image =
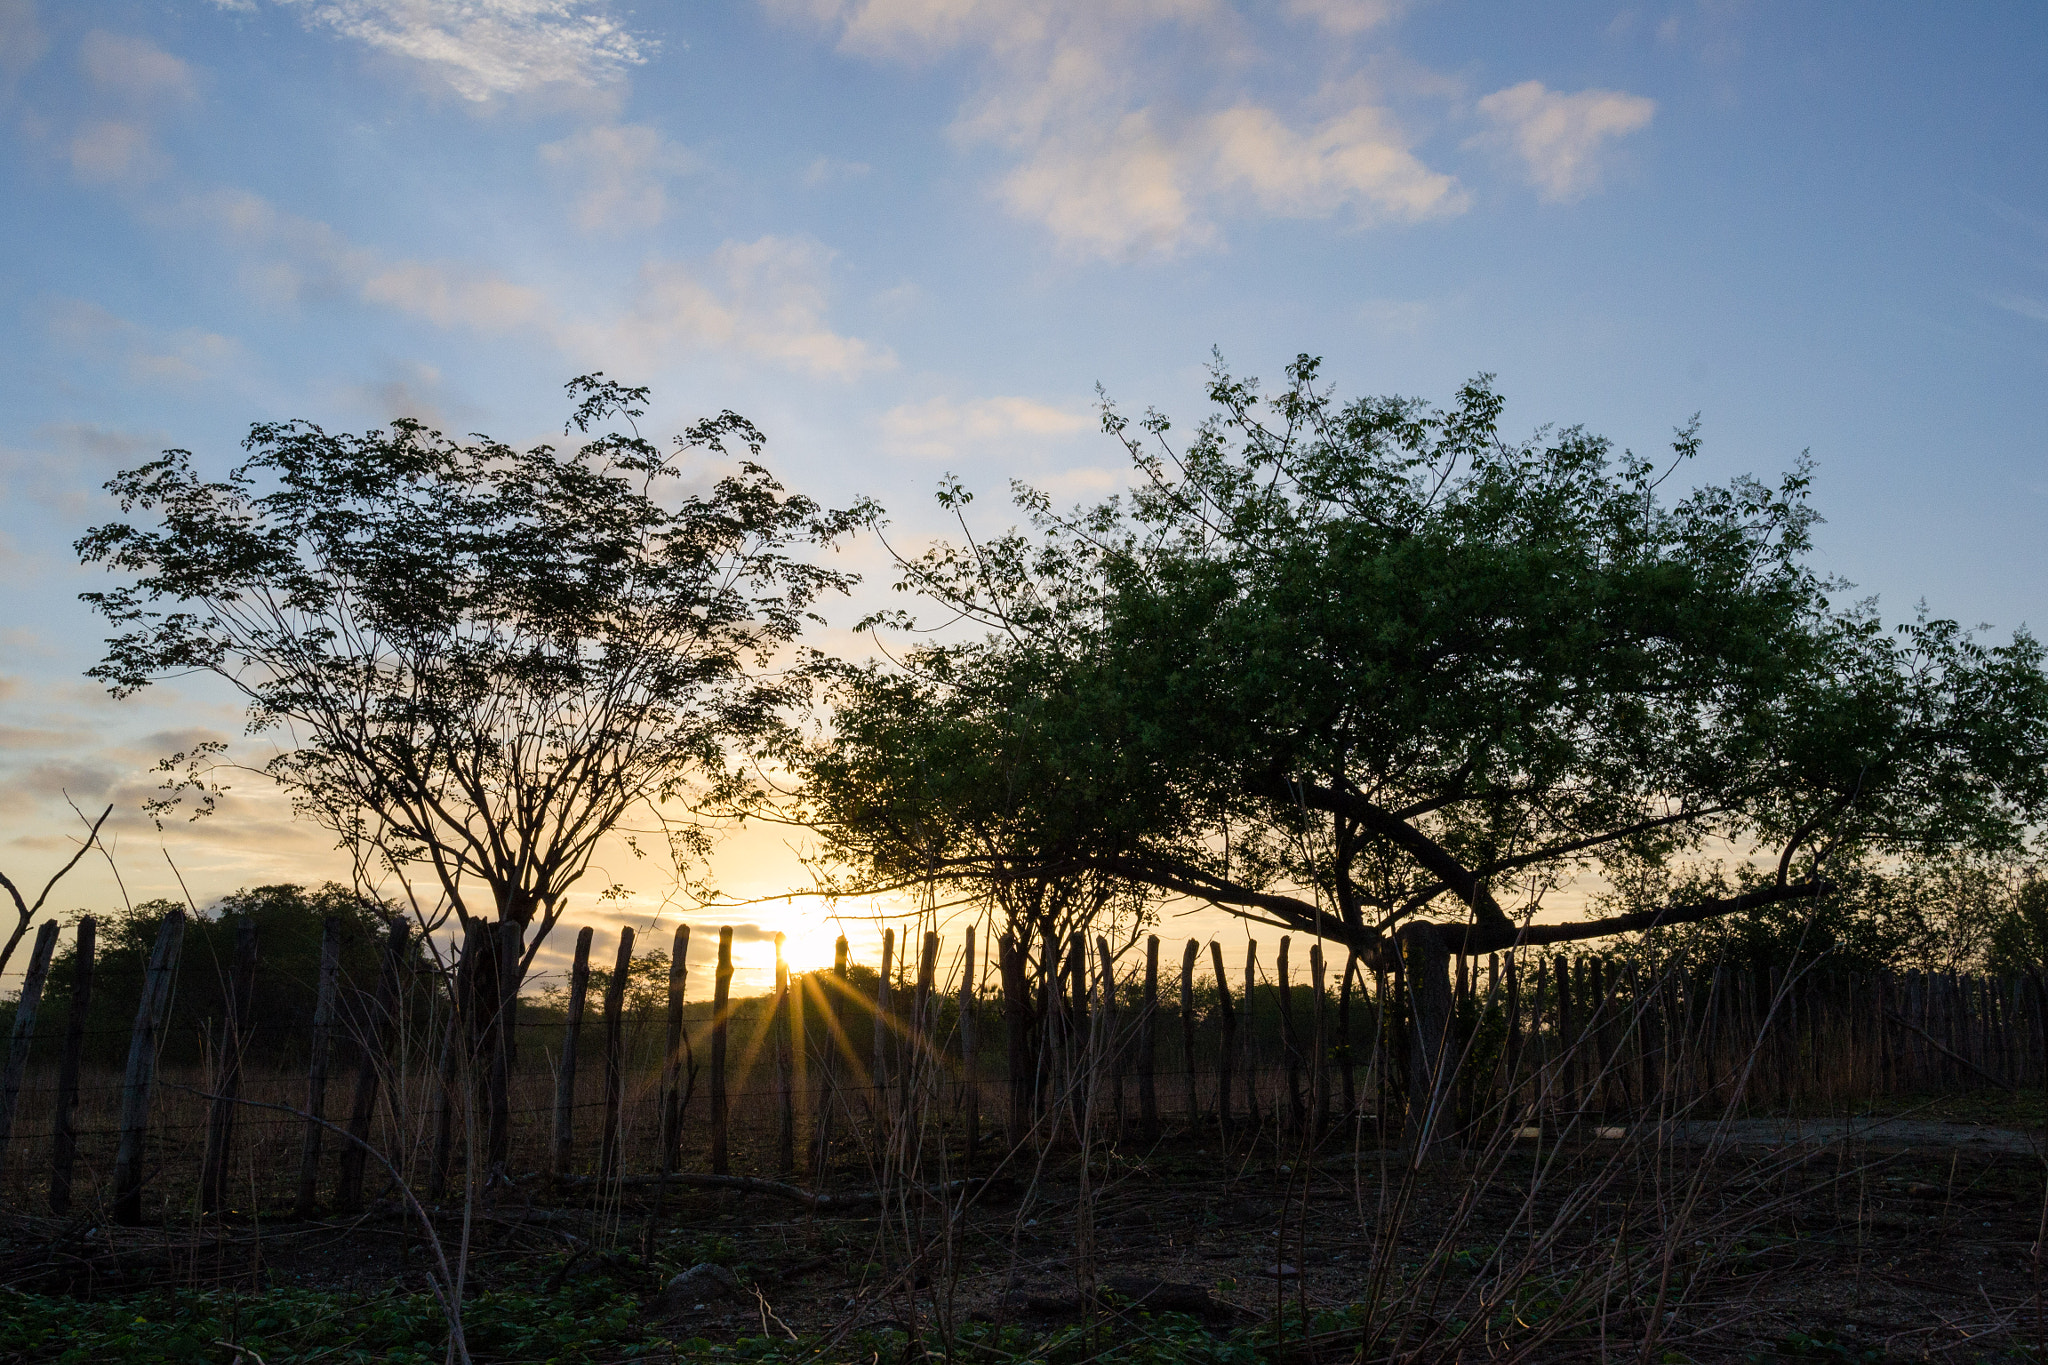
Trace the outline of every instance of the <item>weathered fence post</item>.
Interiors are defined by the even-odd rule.
[[[872,1065],[870,1078],[871,1096],[875,1122],[881,1125],[887,1110],[887,1098],[892,976],[894,972],[895,932],[893,928],[884,928],[881,959],[872,1009]]]
[[[463,943],[454,965],[449,1012],[440,1061],[438,1091],[435,1098],[433,1148],[428,1174],[428,1197],[436,1201],[444,1197],[451,1162],[459,1091],[465,1122],[473,1122],[476,1069],[483,1037],[476,1011],[480,961],[489,941],[486,924],[473,918],[465,927]]]
[[[1138,1098],[1141,1136],[1148,1146],[1158,1141],[1159,1124],[1155,1077],[1156,1057],[1156,1021],[1158,1010],[1157,978],[1158,974],[1159,940],[1156,935],[1147,935],[1146,958],[1138,1033]]]
[[[779,1116],[777,1171],[787,1175],[794,1170],[795,1123],[789,978],[784,952],[785,934],[778,932],[774,936],[775,958],[775,1000],[771,1031],[775,1053],[776,1081]]]
[[[336,995],[340,966],[342,922],[338,915],[324,916],[310,1049],[306,1103],[307,1118],[302,1132],[300,1171],[294,1211],[299,1218],[311,1218],[317,1205],[318,1170],[323,1143],[326,1093],[330,1060]]]
[[[1412,1153],[1411,1162],[1418,1167],[1425,1161],[1456,1068],[1450,1016],[1452,1006],[1449,953],[1436,926],[1423,924],[1400,936],[1404,948],[1410,1012],[1408,1112],[1403,1141]]]
[[[1236,1020],[1220,943],[1212,939],[1209,945],[1217,988],[1220,1041],[1218,1056],[1218,1116],[1220,1138],[1227,1147],[1231,1143],[1233,1134],[1233,1118],[1231,1102],[1232,1073],[1235,1048]]]
[[[124,1080],[115,1174],[114,1219],[120,1225],[133,1226],[141,1222],[141,1191],[144,1172],[143,1157],[155,1072],[157,1043],[168,1007],[186,920],[184,910],[173,908],[166,914],[150,956],[132,1033]]]
[[[964,1161],[970,1172],[976,1159],[979,1141],[979,1091],[977,1071],[977,1044],[976,1011],[978,1002],[975,986],[976,959],[975,926],[970,924],[965,927],[958,1009],[962,1075],[961,1105],[965,1137]]]
[[[492,1092],[490,1126],[489,1162],[493,1168],[502,1171],[510,1157],[510,1089],[517,1062],[517,1019],[519,968],[523,952],[523,925],[505,920],[493,926],[496,931],[492,1004],[495,1033],[489,1073]]]
[[[598,1174],[601,1180],[615,1179],[621,1172],[620,1123],[624,1092],[623,1057],[623,1005],[631,967],[634,930],[628,926],[621,928],[614,967],[607,982],[603,1006],[604,1050],[604,1110]]]
[[[1285,1129],[1289,1135],[1298,1135],[1304,1127],[1304,1107],[1301,1079],[1299,1035],[1293,1006],[1289,962],[1290,937],[1282,935],[1276,960],[1276,974],[1286,1095]]]
[[[714,980],[714,997],[711,1030],[711,1084],[712,1168],[714,1174],[727,1175],[729,1167],[727,1077],[726,1073],[729,997],[733,972],[732,951],[732,930],[729,926],[720,928],[717,962]]]
[[[572,1161],[578,1051],[588,986],[589,958],[593,935],[592,927],[584,926],[576,937],[562,1041],[558,1060],[553,1113],[552,1174],[558,1178],[569,1175]]]
[[[1099,995],[1102,1013],[1101,1037],[1109,1055],[1109,1070],[1113,1095],[1112,1119],[1118,1138],[1122,1135],[1125,1123],[1125,1051],[1119,1036],[1120,1013],[1116,996],[1116,981],[1112,956],[1105,936],[1097,935],[1096,945],[1099,962]]]
[[[1339,990],[1337,1027],[1340,1035],[1335,1050],[1339,1059],[1344,1119],[1348,1122],[1354,1121],[1358,1113],[1355,1078],[1355,1059],[1353,1055],[1351,1007],[1354,974],[1360,969],[1355,951],[1348,950]]]
[[[336,1209],[352,1214],[361,1210],[368,1141],[379,1088],[380,1072],[390,1024],[397,1010],[401,972],[409,940],[409,924],[394,917],[390,926],[371,1013],[360,1026],[360,1061],[348,1132],[352,1140],[340,1154],[335,1201]]]
[[[18,998],[4,1071],[0,1078],[0,1158],[4,1158],[29,1059],[41,996],[54,953],[59,927],[55,920],[48,920],[39,928]]]
[[[214,1212],[223,1206],[241,1078],[244,1035],[250,1024],[258,945],[257,930],[253,919],[244,914],[236,925],[233,956],[220,1049],[216,1095],[211,1104],[201,1173],[201,1206],[203,1212]]]
[[[1330,1123],[1325,1013],[1325,962],[1322,946],[1318,942],[1310,947],[1310,970],[1312,991],[1311,1042],[1309,1061],[1310,1067],[1310,1107],[1317,1133],[1326,1132]]]
[[[1008,1086],[1008,1105],[1005,1128],[1009,1145],[1014,1150],[1022,1145],[1027,1129],[1032,1096],[1032,1070],[1029,1044],[1030,1010],[1024,951],[1012,933],[1004,933],[998,940],[999,973],[1006,1035],[1006,1071]]]
[[[681,1164],[681,1131],[688,1090],[694,1088],[695,1066],[684,1021],[687,981],[687,961],[691,932],[688,924],[678,924],[673,936],[666,1004],[666,1046],[662,1076],[660,1135],[662,1158],[661,1169],[664,1174],[676,1172]]]
[[[919,1084],[936,1059],[934,1040],[936,1024],[936,966],[940,944],[939,935],[934,931],[927,931],[924,938],[918,973],[915,998],[911,1017],[912,1039],[910,1045],[914,1061],[906,1069],[906,1104],[910,1086]]]
[[[848,940],[842,935],[835,939],[833,974],[823,984],[819,999],[823,1039],[818,1064],[818,1091],[813,1120],[814,1166],[814,1187],[822,1187],[829,1155],[832,1118],[837,1099],[837,1080],[839,1053],[847,1045],[844,1037],[842,999],[845,992],[848,961]]]
[[[1190,938],[1183,949],[1180,984],[1180,1007],[1184,1088],[1183,1100],[1187,1126],[1191,1131],[1199,1119],[1199,1104],[1196,1086],[1195,1044],[1196,1036],[1194,993],[1194,972],[1200,945],[1197,939]]]
[[[69,1211],[77,1143],[76,1114],[80,1077],[94,975],[96,940],[96,920],[89,916],[80,919],[75,938],[73,980],[53,1118],[53,1151],[49,1203],[52,1213],[59,1216]]]
[[[1244,1043],[1244,1070],[1247,1128],[1255,1143],[1259,1124],[1258,1078],[1260,1055],[1257,1036],[1256,1013],[1256,941],[1248,939],[1244,975],[1244,988],[1241,1002]]]

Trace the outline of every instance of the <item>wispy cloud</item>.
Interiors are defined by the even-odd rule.
[[[1522,161],[1528,177],[1545,199],[1562,202],[1582,197],[1598,186],[1604,170],[1603,157],[1609,142],[1649,126],[1655,111],[1654,100],[1618,91],[1593,89],[1571,93],[1553,91],[1533,79],[1488,95],[1478,101],[1478,111],[1496,126],[1476,141],[1505,146]]]
[[[445,328],[492,336],[524,333],[542,337],[579,359],[615,366],[622,356],[656,359],[679,348],[734,351],[807,373],[842,379],[894,365],[889,349],[838,332],[829,324],[831,251],[807,238],[766,236],[750,242],[727,242],[704,261],[651,260],[641,267],[628,308],[616,313],[594,312],[487,268],[460,261],[393,258],[349,240],[325,223],[293,215],[246,191],[221,191],[187,200],[181,215],[213,230],[244,256],[244,282],[258,294],[287,305],[322,295],[343,295]]]
[[[466,99],[479,102],[560,85],[594,87],[612,82],[653,55],[658,43],[626,26],[608,0],[273,0],[299,10],[308,26],[328,30],[378,51],[417,63]]]
[[[1003,148],[1014,164],[999,179],[995,193],[1016,215],[1042,223],[1063,248],[1078,255],[1112,257],[1184,251],[1220,241],[1219,219],[1234,211],[1288,219],[1342,215],[1357,225],[1426,219],[1461,212],[1468,200],[1454,178],[1424,165],[1410,136],[1370,89],[1354,81],[1316,91],[1285,109],[1243,97],[1235,73],[1256,54],[1237,18],[1212,0],[1111,0],[1083,7],[1049,0],[787,0],[779,6],[831,28],[846,51],[880,59],[916,61],[955,52],[979,59],[981,87],[962,109],[952,130],[962,144]],[[1332,30],[1359,34],[1393,18],[1398,6],[1373,0],[1298,0],[1292,12]],[[1208,102],[1186,92],[1206,79],[1214,89]]]
[[[589,232],[613,232],[648,229],[660,224],[667,211],[666,183],[699,167],[699,159],[687,149],[667,140],[657,129],[643,124],[593,127],[538,148],[541,161],[559,175],[579,185],[574,214],[579,226]]]
[[[1041,439],[1069,436],[1095,428],[1096,420],[1088,413],[1011,395],[962,400],[941,397],[890,408],[879,420],[885,444],[894,451],[914,456],[946,458],[965,453],[996,454],[988,448],[1024,438]]]
[[[655,260],[642,267],[632,309],[623,316],[582,322],[565,329],[565,345],[573,352],[615,364],[617,356],[656,358],[679,347],[703,351],[734,351],[816,376],[844,379],[894,367],[896,360],[889,348],[839,333],[828,323],[831,251],[809,238],[768,236],[749,242],[726,242],[703,264]]]
[[[178,385],[201,383],[218,377],[240,361],[242,349],[233,339],[194,326],[167,330],[150,328],[121,317],[90,301],[67,299],[52,304],[48,328],[55,341],[121,367],[130,380]]]
[[[186,103],[198,98],[198,85],[190,65],[141,37],[93,29],[81,40],[80,65],[89,80],[102,92],[136,103]]]

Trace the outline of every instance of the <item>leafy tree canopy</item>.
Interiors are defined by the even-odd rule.
[[[177,987],[165,1028],[161,1057],[168,1063],[198,1062],[225,1021],[236,923],[245,918],[256,926],[258,954],[246,1055],[265,1062],[301,1059],[312,1033],[324,920],[335,915],[343,925],[341,965],[345,1028],[360,1012],[360,997],[374,991],[385,950],[387,918],[397,907],[378,905],[335,883],[315,887],[282,884],[243,889],[224,897],[189,921],[182,943]],[[98,913],[93,986],[86,1020],[89,1059],[115,1067],[125,1057],[148,960],[165,913],[180,903],[160,900],[109,913]],[[37,1055],[55,1059],[68,1024],[77,945],[68,939],[55,954],[35,1039]],[[411,940],[415,993],[430,979],[435,967],[417,936]]]
[[[890,662],[837,669],[830,736],[807,751],[803,817],[827,833],[839,891],[935,879],[976,892],[1078,877],[1108,881],[1148,897],[1186,896],[1372,952],[1403,927],[1431,925],[1454,952],[1591,937],[1820,895],[1834,865],[1938,849],[2012,850],[2048,803],[2048,685],[2039,644],[2023,631],[1994,646],[1941,619],[1888,627],[1811,567],[1807,465],[1772,483],[1743,477],[1670,498],[1662,486],[1699,448],[1696,425],[1681,429],[1667,467],[1634,456],[1575,426],[1512,442],[1500,434],[1502,400],[1482,376],[1441,409],[1405,397],[1336,401],[1304,356],[1274,394],[1217,366],[1209,392],[1214,414],[1182,445],[1157,413],[1135,421],[1105,405],[1104,428],[1127,447],[1138,477],[1130,495],[1060,514],[1042,492],[1016,488],[1030,528],[976,539],[956,482],[940,492],[969,535],[904,560],[900,589],[982,630],[977,639],[914,646]],[[1582,875],[1620,884],[1732,850],[1766,869],[1754,883],[1561,926],[1526,922],[1544,894]]]
[[[591,438],[573,450],[449,438],[410,419],[361,434],[331,434],[306,421],[256,424],[243,445],[250,455],[222,481],[204,480],[181,449],[110,481],[123,512],[151,512],[153,523],[110,522],[77,542],[81,559],[133,577],[125,586],[84,595],[118,630],[92,675],[123,695],[164,677],[198,670],[222,677],[247,699],[250,731],[278,735],[283,748],[267,769],[306,814],[337,834],[367,874],[421,870],[463,923],[487,911],[531,934],[527,959],[557,919],[561,895],[586,874],[601,838],[614,831],[665,841],[680,870],[702,846],[702,829],[663,811],[673,798],[731,781],[725,746],[773,728],[802,678],[768,671],[771,658],[800,633],[817,598],[853,580],[799,556],[801,546],[829,543],[862,516],[787,494],[758,462],[762,433],[731,411],[690,427],[667,453],[637,432],[648,393],[591,375],[571,382],[572,429]],[[729,442],[746,447],[732,472],[697,490],[688,478],[692,455],[727,456]]]

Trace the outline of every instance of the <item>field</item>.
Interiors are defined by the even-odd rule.
[[[1641,988],[1581,998],[1574,1032],[1542,989],[1513,997],[1502,974],[1468,979],[1451,1032],[1461,1049],[1426,1158],[1404,1141],[1402,1016],[1361,991],[1343,1029],[1336,1001],[1254,991],[1225,1035],[1214,995],[1197,997],[1184,1035],[1164,1011],[1146,1044],[1141,999],[1078,1016],[1046,1043],[1014,1116],[998,1012],[978,1010],[975,1084],[961,1071],[959,1014],[898,1005],[877,1087],[872,1013],[842,999],[838,1032],[782,1022],[766,1001],[736,1001],[728,1018],[729,1170],[714,1189],[707,1007],[686,1010],[692,1080],[675,1180],[661,1179],[662,1029],[649,1012],[620,1016],[619,1160],[608,1178],[598,1158],[606,1108],[600,1029],[586,1027],[566,1163],[559,1166],[553,1123],[562,1019],[528,1008],[507,1092],[509,1159],[487,1168],[474,1115],[455,1132],[453,1179],[432,1192],[439,1072],[432,1020],[399,1023],[382,1052],[337,1054],[326,1112],[346,1115],[365,1065],[379,1083],[364,1204],[344,1214],[332,1197],[339,1133],[327,1132],[313,1207],[297,1211],[306,1076],[290,1064],[246,1069],[221,1208],[204,1212],[197,1187],[216,1068],[166,1065],[153,1102],[143,1218],[121,1227],[107,1215],[121,1076],[90,1071],[81,1086],[77,1205],[63,1218],[46,1213],[48,1070],[33,1069],[0,1184],[0,1279],[14,1295],[0,1360],[442,1360],[449,1330],[434,1295],[458,1266],[468,1350],[484,1361],[670,1359],[1091,1361],[1412,1360],[2041,1360],[2042,1096],[2031,996],[2021,983],[1900,984],[1911,1027],[1872,1028],[1844,1002],[1888,997],[1823,977],[1724,986],[1716,974],[1668,972]],[[1147,1138],[1139,1053],[1151,1047],[1157,1135]],[[784,1055],[794,1160],[781,1169]],[[1225,1059],[1234,1071],[1228,1129],[1218,1118]],[[833,1114],[821,1164],[816,1116]]]

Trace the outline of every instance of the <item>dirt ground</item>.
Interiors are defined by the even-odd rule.
[[[1629,1359],[1661,1310],[1658,1360],[2039,1360],[2048,1328],[2035,1249],[2043,1228],[2044,1173],[2036,1133],[1922,1112],[1888,1121],[1743,1119],[1703,1147],[1703,1129],[1588,1137],[1565,1148],[1525,1139],[1491,1157],[1452,1153],[1411,1177],[1395,1154],[1324,1148],[1306,1158],[1222,1153],[1212,1134],[1171,1137],[1154,1150],[1100,1155],[1084,1171],[1073,1152],[998,1171],[968,1202],[914,1199],[890,1208],[821,1213],[763,1193],[691,1189],[631,1190],[610,1204],[587,1195],[550,1199],[538,1179],[499,1192],[475,1225],[472,1287],[557,1288],[581,1276],[607,1276],[645,1296],[648,1331],[714,1339],[980,1320],[1052,1329],[1131,1304],[1188,1313],[1218,1333],[1270,1319],[1290,1308],[1342,1308],[1373,1296],[1445,1339],[1476,1316],[1519,1322],[1622,1257],[1635,1267],[1529,1359]],[[21,1216],[6,1221],[0,1279],[13,1288],[100,1295],[161,1283],[351,1288],[423,1284],[424,1244],[394,1205],[357,1220],[296,1223],[281,1215],[131,1233]],[[828,1174],[833,1191],[861,1190],[873,1181],[862,1155],[849,1149]],[[730,1269],[739,1291],[713,1276],[663,1296],[675,1273],[703,1263]],[[1484,1334],[1440,1358],[1487,1359]]]

